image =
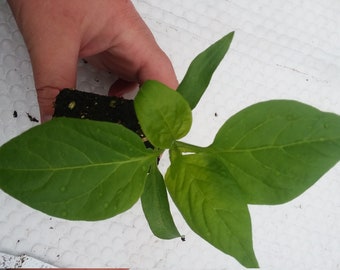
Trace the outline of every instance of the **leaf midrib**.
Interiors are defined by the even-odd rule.
[[[38,203],[43,203],[51,205],[55,205],[67,203],[71,203],[72,201],[76,201],[80,199],[80,198],[87,197],[86,201],[83,202],[83,206],[87,204],[90,194],[97,188],[109,179],[115,173],[117,168],[109,173],[105,176],[101,178],[103,179],[91,188],[89,189],[84,191],[84,192],[65,200],[65,199],[60,200],[62,201],[50,201],[52,200],[46,201],[41,201]],[[126,182],[125,185],[124,185],[120,188],[123,189],[131,182]],[[137,170],[135,167],[134,170],[133,174],[135,174]],[[112,201],[114,198],[112,197],[110,203],[111,205]],[[46,183],[47,184],[48,180]]]
[[[254,147],[250,147],[242,149],[238,148],[232,148],[236,146],[233,146],[228,149],[217,149],[221,146],[215,145],[215,141],[211,146],[205,149],[214,150],[210,152],[212,152],[217,154],[224,153],[239,153],[250,152],[267,150],[278,149],[282,149],[306,144],[323,143],[327,143],[331,142],[340,144],[340,136],[333,138],[329,139],[325,139],[321,138],[313,140],[308,141],[304,140],[302,141],[279,145],[269,145]]]
[[[137,163],[141,161],[144,163],[148,160],[149,160],[153,159],[153,155],[149,157],[145,158],[146,157],[134,158],[124,161],[116,161],[110,162],[96,163],[80,165],[72,166],[59,167],[51,168],[52,167],[46,168],[39,168],[33,169],[21,168],[23,169],[17,168],[6,168],[6,170],[10,170],[20,172],[20,171],[25,172],[40,172],[47,171],[45,172],[58,171],[65,171],[70,170],[85,169],[93,167],[106,167],[104,166],[110,167],[116,165],[122,165],[132,163]]]

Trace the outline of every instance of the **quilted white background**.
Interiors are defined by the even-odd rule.
[[[235,37],[229,52],[216,72],[208,89],[194,113],[193,129],[185,140],[193,144],[208,145],[221,125],[232,115],[247,106],[260,101],[271,99],[295,99],[315,106],[322,110],[340,113],[340,2],[336,0],[263,0],[134,0],[135,6],[151,29],[160,45],[171,59],[179,79],[183,77],[190,62],[196,55],[215,41],[231,31],[235,31]],[[237,261],[217,250],[191,232],[176,209],[172,204],[172,211],[181,233],[187,235],[185,243],[178,239],[168,241],[160,240],[153,236],[146,222],[139,202],[130,210],[114,218],[98,222],[71,222],[49,216],[29,208],[0,191],[0,252],[18,255],[26,254],[59,267],[127,267],[134,269],[244,269]],[[253,228],[254,249],[261,268],[267,270],[340,270],[340,165],[338,164],[300,197],[284,205],[272,206],[250,206]],[[36,124],[30,121],[27,113],[39,119],[39,115],[29,58],[22,38],[5,0],[0,0],[0,145]],[[79,62],[78,89],[105,94],[114,79],[108,74],[100,72]],[[160,164],[163,173],[169,163],[164,159]],[[14,110],[19,114],[13,118]]]

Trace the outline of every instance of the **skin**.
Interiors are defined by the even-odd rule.
[[[117,75],[120,79],[111,88],[109,94],[122,93],[135,87],[150,79],[157,80],[174,89],[179,85],[170,60],[157,44],[151,32],[139,15],[130,1],[124,0],[7,0],[10,6],[19,28],[23,35],[31,60],[42,122],[49,120],[53,114],[53,103],[60,90],[64,88],[72,88],[76,86],[77,65],[79,58],[84,58],[94,65]]]

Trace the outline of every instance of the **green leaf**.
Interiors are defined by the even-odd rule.
[[[144,191],[141,198],[142,205],[145,216],[154,235],[162,239],[170,239],[175,238],[181,236],[176,227],[171,214],[166,189],[163,177],[155,164],[151,169],[149,174],[146,180]]]
[[[120,125],[104,122],[66,118],[59,118],[31,129],[0,147],[0,188],[12,196],[26,204],[47,214],[73,220],[97,220],[109,218],[131,208],[141,195],[149,167],[158,155],[145,148],[140,138],[136,134]]]
[[[138,119],[144,133],[150,142],[156,147],[164,149],[169,148],[175,140],[181,138],[187,134],[191,127],[192,119],[191,110],[188,104],[180,94],[164,85],[156,81],[148,81],[143,84],[135,99],[135,108]]]
[[[330,113],[322,112],[310,106],[295,101],[281,100],[275,100],[256,104],[245,109],[235,115],[224,124],[217,134],[213,143],[208,149],[221,158],[247,197],[247,202],[254,204],[277,204],[286,202],[298,196],[311,186],[325,173],[337,163],[340,157],[340,116]]]
[[[166,185],[173,200],[191,229],[215,247],[237,259],[240,263],[247,267],[258,267],[252,246],[251,222],[249,212],[241,191],[232,176],[222,162],[208,154],[194,154],[181,156],[174,159],[165,176]]]
[[[232,32],[227,35],[213,44],[195,58],[190,65],[185,76],[184,77],[177,90],[187,101],[192,109],[194,109],[208,86],[214,72],[227,52],[229,48],[233,38],[235,32]]]

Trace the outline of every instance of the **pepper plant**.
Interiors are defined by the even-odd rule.
[[[105,122],[67,118],[57,118],[29,130],[0,147],[0,189],[26,204],[47,214],[71,220],[98,220],[110,218],[129,209],[141,198],[143,210],[153,233],[163,239],[181,237],[173,221],[169,207],[167,192],[192,230],[218,249],[232,256],[246,267],[258,267],[252,244],[251,221],[248,208],[248,204],[265,204],[272,205],[284,203],[300,195],[337,163],[340,157],[340,116],[322,111],[305,104],[289,100],[272,100],[258,103],[244,109],[227,120],[217,133],[211,145],[204,147],[192,145],[180,140],[189,132],[192,122],[192,113],[209,83],[214,71],[228,50],[233,37],[230,33],[212,45],[194,59],[176,92],[157,81],[148,81],[141,88],[134,101],[135,111],[144,134],[155,148],[146,148],[139,136],[121,125]],[[168,148],[171,163],[164,177],[157,168],[157,158]]]

